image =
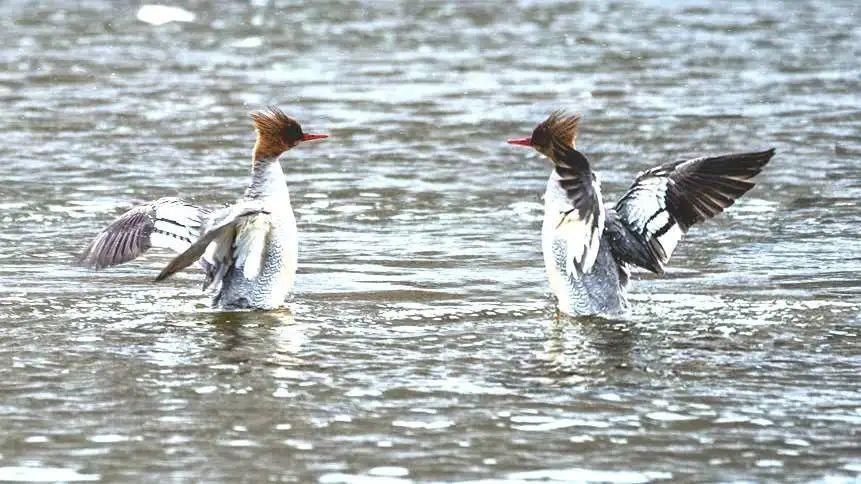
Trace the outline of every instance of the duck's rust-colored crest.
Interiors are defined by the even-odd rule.
[[[537,147],[551,148],[554,143],[559,143],[570,148],[574,148],[579,128],[579,123],[581,118],[580,114],[569,114],[563,110],[558,110],[551,113],[547,119],[536,127],[532,135],[532,143]]]
[[[537,126],[530,137],[508,139],[509,144],[519,145],[533,148],[552,159],[562,156],[575,148],[576,137],[579,129],[580,114],[569,114],[563,110],[558,110],[551,113],[549,117]]]
[[[287,115],[277,107],[271,106],[266,109],[250,113],[257,134],[257,138],[253,152],[253,158],[255,162],[259,160],[276,158],[285,151],[293,147],[303,139],[302,129],[299,123]]]

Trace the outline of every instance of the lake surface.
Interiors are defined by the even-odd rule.
[[[0,479],[60,481],[353,482],[464,481],[854,481],[861,478],[861,208],[861,9],[855,1],[710,6],[711,2],[579,3],[297,2],[183,3],[195,21],[157,26],[137,20],[138,7],[88,2],[3,2],[0,12]],[[776,147],[778,153],[750,193],[724,215],[691,230],[663,277],[636,273],[631,291],[632,311],[624,320],[556,319],[543,271],[539,240],[541,200],[549,165],[539,156],[503,143],[509,137],[527,135],[551,110],[562,107],[584,114],[579,146],[600,173],[607,203],[615,201],[640,170],[680,157]],[[329,132],[331,139],[289,152],[284,161],[300,231],[300,270],[290,312],[222,313],[209,310],[199,271],[189,269],[163,284],[151,282],[170,256],[160,252],[112,270],[94,272],[74,266],[75,256],[111,219],[138,202],[178,195],[212,206],[232,202],[246,185],[253,134],[246,112],[275,103],[302,122],[307,131]]]

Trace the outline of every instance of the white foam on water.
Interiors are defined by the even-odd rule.
[[[424,421],[404,420],[396,420],[392,422],[392,425],[396,427],[401,427],[409,429],[437,430],[454,426],[454,421],[443,419],[441,420]]]
[[[524,425],[513,425],[512,428],[516,430],[527,431],[548,431],[574,427],[606,428],[610,428],[610,423],[598,420],[591,420],[572,418],[565,418],[559,419],[535,416],[515,416],[511,418],[512,422],[526,424]]]
[[[5,482],[15,481],[36,482],[53,482],[62,481],[69,482],[96,481],[100,479],[100,475],[96,474],[83,474],[73,469],[66,468],[46,467],[6,466],[8,467],[0,467],[0,481]]]
[[[260,37],[248,37],[243,39],[232,42],[229,46],[236,48],[245,48],[249,49],[256,48],[262,46],[264,40]]]
[[[509,474],[507,480],[522,481],[561,482],[599,482],[629,484],[645,483],[660,479],[672,479],[672,472],[653,472],[649,471],[643,472],[625,470],[609,471],[580,468],[570,468],[568,469],[549,469],[515,473]]]
[[[286,445],[298,450],[313,450],[314,447],[313,444],[307,441],[298,439],[287,439],[282,442]]]
[[[405,477],[409,475],[409,471],[406,467],[392,466],[380,466],[369,469],[367,472],[368,474],[373,476],[392,477]]]
[[[172,22],[193,22],[195,19],[195,14],[187,10],[178,7],[150,4],[141,6],[136,15],[137,19],[146,23],[157,26]]]
[[[382,476],[374,476],[340,473],[330,473],[321,475],[318,482],[322,484],[401,484],[413,482],[411,480],[394,477]]]
[[[646,417],[652,420],[668,422],[694,420],[698,417],[688,415],[678,414],[680,413],[670,412],[661,411],[659,412],[653,412],[646,414]]]
[[[382,395],[381,391],[373,389],[365,389],[355,388],[346,392],[345,396],[352,397],[362,397],[366,396],[377,397]]]
[[[238,447],[242,448],[247,447],[257,447],[260,445],[256,442],[251,440],[245,439],[233,439],[231,440],[221,440],[217,442],[219,446],[220,445],[226,447]]]
[[[99,435],[93,435],[88,438],[91,442],[100,443],[109,443],[124,442],[130,440],[128,436],[115,434],[103,434]]]

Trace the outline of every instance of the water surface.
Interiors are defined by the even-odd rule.
[[[504,8],[491,2],[310,2],[184,3],[196,20],[155,26],[136,20],[137,7],[92,1],[45,3],[11,1],[0,5],[0,365],[0,479],[343,482],[460,481],[834,480],[851,481],[861,475],[861,351],[859,347],[861,144],[861,10],[852,1],[712,6],[708,2],[586,3],[521,2]],[[624,320],[557,319],[545,284],[538,236],[546,161],[503,143],[507,137],[524,136],[551,110],[562,107],[584,113],[579,145],[600,172],[607,202],[617,199],[640,170],[685,156],[776,147],[779,153],[747,196],[723,216],[690,231],[663,278],[637,273],[632,289],[633,310]],[[73,266],[75,256],[97,231],[131,205],[163,196],[180,196],[214,206],[235,200],[247,181],[252,140],[248,110],[278,103],[311,131],[330,132],[330,140],[290,152],[284,162],[301,233],[300,275],[289,312],[221,313],[209,310],[194,269],[159,285],[151,282],[169,255],[159,254],[98,274]]]

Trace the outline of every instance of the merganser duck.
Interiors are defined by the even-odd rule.
[[[775,150],[705,157],[666,163],[640,173],[631,187],[612,208],[604,208],[598,178],[584,154],[574,148],[581,116],[556,111],[536,127],[530,137],[507,140],[510,144],[532,147],[552,161],[554,167],[546,186],[542,230],[542,246],[546,272],[560,311],[570,315],[619,315],[627,308],[626,291],[632,264],[661,275],[676,246],[691,226],[715,216],[754,186],[750,179],[761,171],[774,154]]]
[[[121,216],[95,237],[80,258],[81,264],[97,269],[117,265],[137,258],[153,247],[171,249],[179,253],[155,279],[159,281],[198,261],[205,271],[204,290],[211,288],[214,293],[212,307],[231,309],[273,309],[282,305],[293,287],[298,257],[297,228],[284,175],[279,160],[282,154],[302,142],[329,137],[324,134],[305,134],[298,123],[277,108],[271,107],[266,110],[250,113],[257,134],[252,156],[251,180],[243,196],[234,205],[212,211],[173,197],[163,198],[133,208]]]

